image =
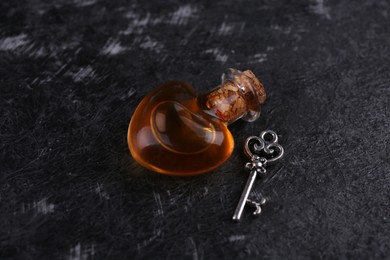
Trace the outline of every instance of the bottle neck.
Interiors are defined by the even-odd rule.
[[[222,75],[222,84],[215,89],[199,97],[199,100],[203,105],[205,112],[214,116],[225,123],[230,124],[241,118],[247,121],[254,121],[260,116],[260,105],[265,102],[266,94],[263,86],[252,72],[248,70],[243,72],[234,69],[230,69]]]

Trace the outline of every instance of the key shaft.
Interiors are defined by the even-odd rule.
[[[233,216],[233,220],[238,221],[240,220],[242,214],[247,201],[249,195],[251,191],[255,180],[257,176],[257,171],[255,170],[251,170],[249,174],[249,176],[242,194],[240,198],[239,202],[236,208],[235,212]]]

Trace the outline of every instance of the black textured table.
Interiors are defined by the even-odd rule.
[[[114,1],[82,0],[64,1],[0,1],[0,110],[1,114],[0,231],[0,259],[389,259],[390,255],[390,145],[390,3],[386,1],[271,1]],[[218,85],[221,73],[228,67],[253,70],[265,85],[269,97],[262,108],[262,117],[254,123],[237,122],[229,126],[237,144],[229,160],[212,173],[190,178],[167,177],[150,172],[135,162],[128,150],[126,138],[128,124],[137,105],[148,92],[166,80],[182,79],[192,83],[197,91],[204,92]],[[231,218],[248,175],[244,168],[246,159],[241,150],[245,138],[270,128],[278,133],[287,154],[283,161],[268,170],[277,174],[264,183],[256,182],[252,195],[256,200],[262,193],[270,198],[259,217],[253,217],[247,209],[240,223],[234,223]]]

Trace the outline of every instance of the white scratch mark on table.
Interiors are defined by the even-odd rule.
[[[258,54],[254,54],[252,59],[249,63],[253,64],[254,63],[261,63],[265,61],[267,61],[267,54],[265,53],[256,53]]]
[[[193,238],[192,237],[188,237],[186,240],[186,248],[187,254],[191,255],[193,260],[197,260],[199,259],[198,250],[195,242]]]
[[[122,46],[120,42],[118,40],[114,40],[110,39],[105,45],[103,48],[102,53],[106,55],[116,55],[123,52],[127,50],[127,48]]]
[[[105,191],[102,184],[97,183],[97,187],[96,185],[95,191],[99,196],[101,198],[108,200],[110,199],[110,195]]]
[[[153,191],[155,202],[156,200],[157,206],[157,215],[164,216],[164,211],[162,205],[161,199],[159,194],[154,192]]]
[[[122,31],[120,31],[120,34],[127,35],[129,35],[133,33],[137,33],[140,34],[144,32],[144,30],[151,21],[150,18],[151,17],[150,13],[147,13],[145,18],[140,18],[140,16],[135,14],[130,17],[133,19],[126,29]]]
[[[154,231],[154,235],[145,240],[140,243],[137,243],[137,251],[140,252],[143,248],[147,246],[156,239],[162,234],[161,229],[157,229]]]
[[[68,260],[86,260],[94,256],[95,254],[95,246],[96,245],[92,244],[89,246],[82,246],[79,241],[75,246],[70,249]]]
[[[135,88],[130,88],[125,94],[121,95],[120,100],[128,100],[130,99],[131,101],[131,97],[137,92]]]
[[[26,39],[27,35],[25,34],[20,34],[20,35],[9,37],[5,37],[7,38],[0,39],[0,51],[13,51],[20,47],[21,47],[27,44],[28,42]]]
[[[310,5],[310,9],[313,13],[318,14],[323,16],[327,19],[330,20],[331,18],[329,11],[330,11],[329,7],[325,7],[324,2],[324,0],[316,0],[312,2],[314,3]]]
[[[170,23],[176,25],[184,25],[188,23],[190,19],[196,17],[196,14],[198,10],[198,8],[190,5],[185,5],[180,7],[176,10],[176,11],[172,13],[172,15]]]
[[[232,235],[228,238],[229,242],[239,241],[241,241],[245,240],[245,235]]]
[[[55,206],[54,204],[48,202],[48,198],[44,198],[40,200],[32,203],[33,204],[26,204],[28,205],[22,204],[22,207],[21,212],[24,213],[32,209],[36,211],[35,212],[45,215],[49,214],[54,212]]]
[[[74,0],[74,4],[75,4],[80,7],[90,6],[96,3],[98,1],[96,0]]]
[[[96,75],[96,74],[90,65],[89,65],[85,67],[80,69],[77,73],[73,75],[73,78],[75,82],[80,82],[86,79],[90,78],[94,78]]]
[[[154,40],[148,36],[147,36],[139,46],[140,47],[144,49],[153,51],[157,53],[160,53],[163,49],[163,44],[158,42],[159,41]]]
[[[205,53],[212,54],[215,58],[215,60],[220,62],[225,63],[228,59],[228,55],[222,53],[222,51],[217,48],[213,48],[215,49],[209,49],[205,51]]]
[[[234,30],[235,26],[234,24],[229,24],[225,22],[223,22],[220,27],[218,31],[218,34],[221,35],[228,35],[232,34],[233,30]]]

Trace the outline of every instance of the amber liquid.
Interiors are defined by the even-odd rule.
[[[210,171],[223,163],[230,155],[234,146],[233,138],[225,123],[208,111],[206,106],[200,104],[194,91],[191,86],[184,82],[178,81],[172,81],[161,86],[146,96],[138,106],[131,120],[128,133],[128,143],[132,156],[142,165],[154,171],[169,175],[186,176],[195,175]]]

